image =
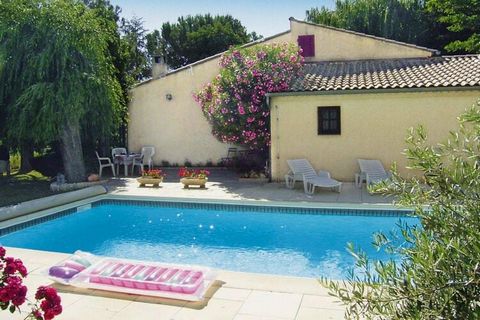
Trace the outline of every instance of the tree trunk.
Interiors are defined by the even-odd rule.
[[[69,183],[85,181],[86,175],[85,165],[84,163],[82,145],[80,131],[80,125],[78,121],[67,121],[61,130],[60,135],[60,146],[66,179]]]
[[[26,173],[32,171],[31,159],[33,158],[33,147],[32,145],[27,143],[23,143],[20,147],[20,154],[21,160],[20,167],[19,171],[22,173]]]

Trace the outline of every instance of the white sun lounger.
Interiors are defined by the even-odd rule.
[[[360,186],[363,181],[366,181],[367,186],[372,185],[378,183],[382,181],[389,180],[391,177],[391,173],[385,169],[382,163],[378,160],[374,160],[358,159],[358,164],[360,168],[360,177],[359,182]]]
[[[331,178],[329,171],[322,171],[316,172],[311,165],[308,160],[304,159],[295,159],[293,160],[286,160],[290,170],[287,175],[285,175],[286,186],[289,188],[293,188],[296,181],[300,181],[303,180],[305,193],[310,194],[314,194],[315,187],[328,188],[332,189],[340,193],[342,183],[336,180]]]

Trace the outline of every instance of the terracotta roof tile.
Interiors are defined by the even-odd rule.
[[[480,86],[480,55],[460,55],[458,56],[443,56],[423,58],[389,59],[344,61],[322,62],[305,64],[302,75],[294,81],[290,91],[314,91],[380,89],[407,88],[450,87],[459,87]]]

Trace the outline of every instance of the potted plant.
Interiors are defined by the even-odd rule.
[[[140,187],[144,187],[145,185],[150,184],[154,186],[152,187],[158,187],[160,183],[162,183],[164,178],[166,175],[162,170],[158,169],[152,169],[150,170],[144,170],[141,177],[137,178],[137,180],[140,184]]]
[[[180,168],[178,174],[180,178],[180,182],[185,186],[183,187],[187,189],[192,185],[197,185],[201,188],[205,188],[205,185],[208,180],[208,176],[210,172],[204,169],[189,169],[186,167],[182,167],[184,168]]]

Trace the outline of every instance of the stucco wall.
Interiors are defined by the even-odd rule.
[[[305,59],[309,61],[349,60],[366,59],[395,58],[428,57],[432,55],[430,51],[382,40],[377,38],[361,36],[353,33],[341,31],[329,28],[293,20],[291,20],[291,36],[293,41],[297,41],[298,35],[315,35],[315,57]]]
[[[154,162],[157,166],[163,159],[172,163],[183,164],[187,159],[194,163],[204,163],[209,160],[215,162],[226,155],[229,146],[220,142],[212,136],[210,127],[197,103],[192,98],[194,92],[200,89],[206,83],[212,80],[219,70],[218,62],[220,58],[215,58],[197,63],[188,68],[169,74],[163,78],[151,81],[138,86],[131,91],[132,99],[129,108],[130,118],[128,132],[128,145],[129,151],[139,151],[143,145],[155,145],[156,151]],[[397,57],[426,56],[429,52],[337,31],[296,21],[291,21],[291,31],[266,40],[262,43],[283,42],[289,41],[296,43],[299,34],[315,34],[316,44],[316,53],[315,60],[330,60]],[[174,98],[170,101],[165,98],[168,93]]]
[[[193,93],[198,90],[206,83],[210,82],[219,72],[219,58],[214,58],[185,69],[172,73],[165,77],[138,86],[132,90],[132,99],[129,106],[130,120],[129,124],[128,145],[129,151],[139,151],[143,145],[155,145],[156,151],[154,158],[154,164],[159,165],[163,160],[173,163],[183,164],[187,159],[193,163],[204,163],[209,160],[215,163],[221,158],[226,156],[229,145],[219,142],[211,133],[211,128],[198,105],[193,98]],[[289,41],[291,34],[287,33],[262,43],[282,42]],[[170,101],[165,98],[168,93],[174,97]]]
[[[216,161],[225,155],[228,147],[217,140],[212,136],[210,127],[201,110],[192,97],[193,93],[205,83],[209,82],[219,71],[217,58],[153,81],[139,86],[132,91],[132,98],[129,109],[130,115],[128,146],[130,151],[140,150],[143,145],[152,145],[156,147],[156,153],[154,157],[154,163],[159,165],[161,160],[166,160],[170,162],[183,164],[187,159],[195,163],[209,160]],[[166,100],[167,93],[172,95],[172,100]]]
[[[288,169],[286,159],[307,158],[317,170],[321,169],[330,171],[333,177],[342,181],[353,181],[354,173],[358,171],[357,158],[380,159],[387,169],[395,160],[401,174],[407,174],[405,156],[400,153],[406,148],[405,139],[408,129],[421,124],[426,127],[431,143],[446,140],[449,131],[458,127],[456,117],[473,104],[480,96],[480,91],[445,91],[442,92],[392,93],[328,95],[279,96],[271,97],[270,105],[272,110],[271,114],[272,144],[271,150],[272,176],[274,180],[282,180]],[[341,106],[341,135],[317,135],[317,110],[318,106]]]

